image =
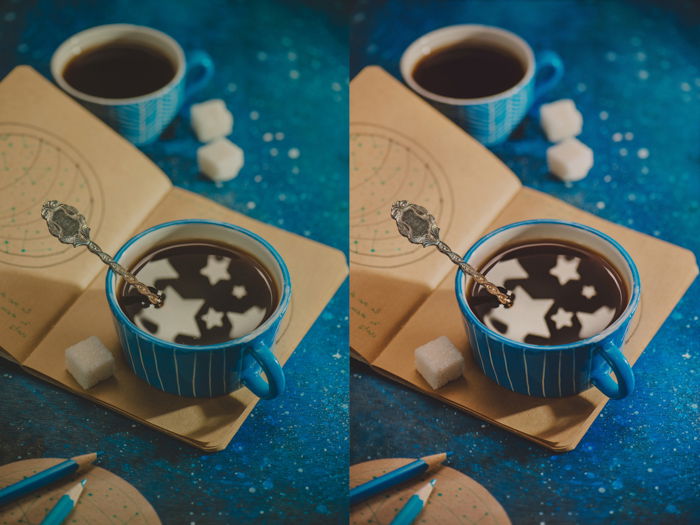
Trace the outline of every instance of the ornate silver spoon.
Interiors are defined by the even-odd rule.
[[[407,238],[411,243],[423,245],[425,247],[434,246],[441,252],[448,256],[453,263],[459,266],[462,271],[471,276],[476,282],[482,286],[500,302],[506,308],[513,305],[514,295],[511,291],[498,287],[490,282],[479,272],[467,263],[456,253],[451,250],[444,242],[439,239],[439,230],[434,217],[426,208],[406,201],[397,201],[392,205],[391,216],[396,222],[400,234]]]
[[[161,292],[152,287],[148,287],[114,260],[111,256],[102,251],[100,247],[89,238],[90,229],[87,225],[85,217],[74,207],[55,200],[44,202],[40,215],[46,220],[49,232],[61,242],[75,247],[86,246],[89,251],[95,254],[114,271],[121,276],[140,293],[146,297],[150,303],[157,307],[162,305],[165,296]]]

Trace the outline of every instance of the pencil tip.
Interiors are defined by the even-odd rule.
[[[454,454],[452,451],[449,451],[445,452],[447,458],[448,458]]]
[[[432,486],[435,486],[437,480],[436,479],[432,479],[430,482],[431,487]]]
[[[82,481],[80,482],[83,487],[84,487],[87,481],[87,479],[82,479],[84,480],[80,480]]]

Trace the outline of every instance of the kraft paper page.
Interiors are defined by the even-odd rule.
[[[438,288],[418,309],[372,364],[377,369],[416,389],[554,450],[564,451],[574,449],[609,399],[594,388],[574,397],[551,399],[532,397],[512,392],[488,379],[479,369],[472,356],[454,290],[454,272],[450,272]],[[690,251],[652,237],[609,222],[532,189],[523,188],[482,233],[490,231],[509,223],[536,218],[554,218],[587,224],[612,236],[628,250],[638,266],[642,283],[642,298],[638,313],[632,323],[623,352],[633,365],[698,273],[695,257]],[[414,348],[445,334],[465,354],[466,364],[464,377],[434,392],[414,368]]]
[[[55,199],[76,206],[86,217],[94,240],[106,251],[113,253],[172,187],[166,176],[147,158],[98,119],[28,66],[18,66],[0,84],[0,244],[0,346],[16,361],[23,361],[65,308],[75,300],[102,268],[103,264],[93,254],[60,243],[50,235],[40,213],[44,200]]]
[[[259,399],[244,388],[227,396],[211,399],[184,398],[162,392],[148,385],[131,372],[120,348],[104,292],[104,272],[102,272],[59,321],[24,363],[27,368],[76,393],[205,450],[221,450],[228,444]],[[281,327],[275,351],[278,360],[284,364],[347,275],[347,266],[342,252],[310,240],[257,221],[223,207],[205,198],[174,187],[136,231],[140,231],[159,223],[182,218],[204,218],[224,221],[242,226],[266,238],[282,255],[288,266],[292,281],[292,302]],[[117,364],[115,376],[85,392],[65,370],[63,349],[91,335],[97,335],[114,354]]]
[[[453,268],[453,263],[434,249],[411,244],[397,233],[396,225],[390,215],[391,204],[397,200],[408,200],[424,206],[436,217],[442,239],[456,251],[463,253],[520,188],[520,182],[497,158],[450,121],[380,68],[368,66],[351,82],[350,135],[350,233],[351,295],[350,339],[352,349],[366,361],[372,361],[394,335],[403,322]]]

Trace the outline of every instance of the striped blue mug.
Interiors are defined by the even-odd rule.
[[[458,271],[455,283],[456,296],[463,318],[475,361],[485,375],[507,389],[531,396],[554,398],[575,395],[594,386],[611,399],[622,399],[633,391],[635,383],[634,374],[622,351],[626,333],[639,304],[640,292],[640,279],[635,263],[623,247],[608,235],[584,225],[564,221],[543,219],[519,222],[507,225],[488,234],[475,243],[463,259],[475,268],[480,268],[506,247],[525,242],[541,240],[560,240],[575,244],[603,256],[618,272],[628,292],[628,302],[621,315],[602,331],[584,339],[566,344],[546,346],[514,341],[487,326],[472,312],[465,293],[473,286],[473,279]],[[609,375],[612,371],[616,380]]]
[[[182,49],[174,39],[162,32],[149,27],[126,24],[109,24],[88,29],[74,35],[62,43],[53,54],[51,61],[51,72],[56,84],[108,124],[125,138],[136,145],[144,145],[155,141],[175,117],[182,106],[193,94],[207,85],[213,75],[214,65],[208,54],[203,51],[192,51],[186,58]],[[169,82],[152,93],[129,98],[105,98],[81,92],[65,80],[64,73],[67,64],[76,56],[88,49],[108,45],[115,42],[126,42],[151,48],[165,56],[173,66],[175,73]]]
[[[155,248],[185,241],[209,241],[234,247],[255,257],[269,272],[277,287],[279,301],[271,316],[253,331],[235,339],[217,344],[197,346],[164,341],[142,329],[128,318],[119,306],[117,295],[122,279],[110,269],[106,277],[106,294],[118,335],[126,360],[134,373],[153,387],[177,395],[189,397],[214,397],[230,393],[244,386],[262,399],[271,399],[282,393],[285,387],[284,373],[273,352],[277,332],[289,305],[291,294],[291,280],[285,262],[273,246],[256,234],[238,226],[221,222],[193,219],[163,223],[138,234],[125,243],[115,256],[115,260],[128,269]],[[265,374],[267,382],[260,376],[261,370]]]
[[[410,87],[484,145],[494,145],[504,141],[518,125],[535,103],[561,80],[564,70],[560,57],[552,51],[544,51],[535,56],[531,48],[523,39],[511,32],[500,28],[481,25],[464,24],[445,27],[429,32],[412,43],[402,54],[400,68],[403,79]],[[413,74],[416,66],[422,58],[438,50],[465,42],[496,47],[516,58],[522,65],[525,72],[521,79],[503,92],[478,98],[455,98],[441,95],[427,90],[416,81]],[[475,75],[484,73],[474,70]]]

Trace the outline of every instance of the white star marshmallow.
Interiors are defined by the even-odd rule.
[[[242,313],[227,312],[226,314],[230,321],[232,326],[232,330],[230,334],[230,339],[235,339],[247,334],[256,329],[263,320],[265,315],[265,309],[257,306],[251,306],[246,312]]]
[[[198,337],[202,336],[196,321],[197,311],[201,308],[205,301],[204,299],[184,299],[169,285],[164,291],[165,297],[163,304],[160,308],[148,308],[143,310],[135,316],[134,320],[138,326],[147,331],[143,325],[143,321],[148,321],[158,326],[154,335],[160,339],[170,342],[175,342],[175,338],[179,335]]]
[[[217,282],[230,279],[231,277],[228,271],[228,267],[230,262],[230,258],[226,257],[219,259],[215,256],[209,255],[207,259],[207,265],[199,272],[203,275],[207,277],[211,285],[215,285]]]
[[[238,299],[241,299],[247,295],[247,291],[245,287],[246,286],[241,285],[239,286],[233,286],[232,295]]]
[[[556,325],[557,330],[567,326],[569,327],[573,326],[572,320],[574,313],[566,311],[562,308],[558,308],[556,314],[552,315],[550,318]]]
[[[559,284],[563,285],[572,280],[579,280],[580,276],[577,270],[581,258],[575,257],[569,261],[564,255],[558,255],[556,266],[550,269],[549,273],[554,276],[559,280]]]
[[[503,335],[513,341],[524,342],[527,335],[539,336],[549,338],[551,334],[546,322],[546,314],[553,304],[555,299],[532,299],[520,285],[514,289],[515,299],[511,307],[507,309],[499,307],[484,317],[485,324],[494,331],[498,332],[492,322],[499,321],[507,326],[507,330]]]
[[[576,314],[581,324],[581,329],[579,335],[580,339],[585,339],[603,331],[611,322],[614,316],[615,310],[606,306],[601,306],[599,309],[592,313],[579,312]]]
[[[596,295],[597,293],[595,287],[592,285],[586,285],[588,286],[583,286],[582,289],[581,294],[588,299],[590,299]]]
[[[210,307],[205,315],[201,316],[202,321],[206,322],[206,327],[208,330],[214,327],[223,326],[223,318],[224,314],[223,312],[219,312]]]
[[[488,280],[497,286],[505,286],[505,281],[513,279],[524,279],[529,277],[528,273],[527,273],[516,259],[511,259],[497,263],[487,272]]]
[[[148,262],[138,273],[138,279],[148,286],[153,286],[157,280],[166,279],[174,279],[180,276],[167,259],[160,259],[160,260]]]

